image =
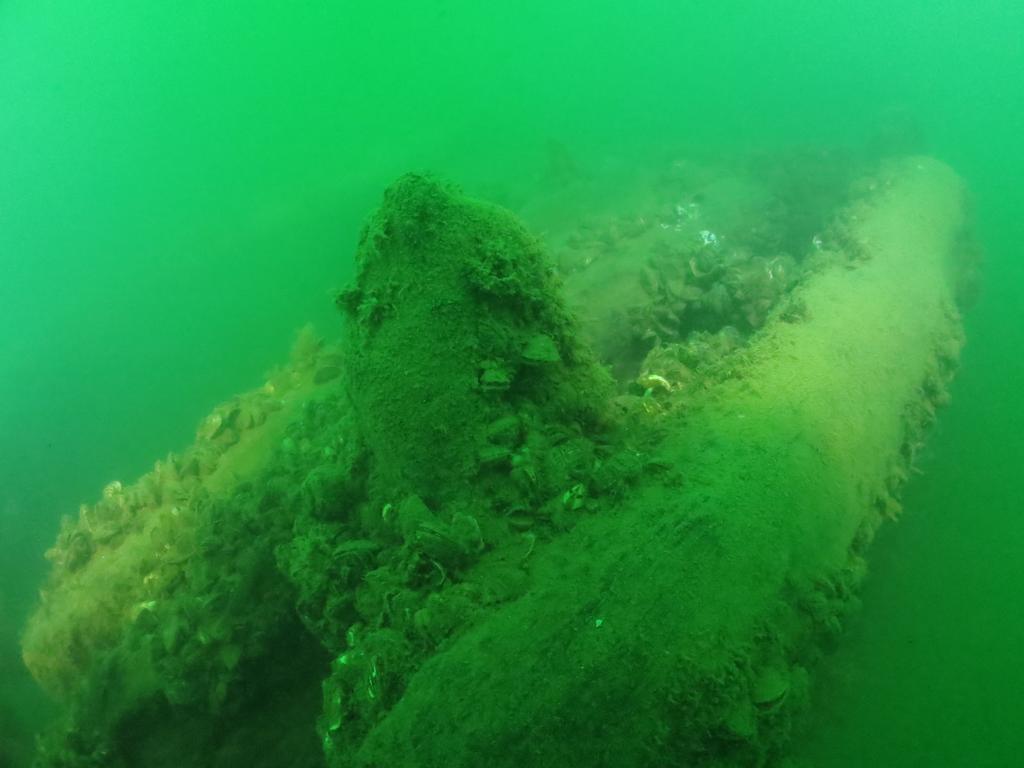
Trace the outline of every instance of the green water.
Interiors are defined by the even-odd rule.
[[[969,184],[987,261],[981,298],[968,316],[962,371],[908,494],[904,519],[878,537],[861,613],[822,672],[834,686],[796,752],[820,766],[1012,765],[1024,744],[1016,717],[1024,675],[1019,593],[1024,586],[1022,500],[1022,315],[1019,297],[1024,115],[1024,7],[1010,2],[793,2],[757,3],[402,2],[356,7],[341,3],[103,4],[10,0],[0,5],[0,665],[0,765],[15,764],[48,708],[19,665],[16,637],[46,569],[41,554],[53,541],[58,521],[114,478],[131,479],[191,439],[197,420],[217,401],[261,382],[263,372],[285,356],[295,329],[308,320],[333,333],[338,323],[330,292],[348,279],[359,226],[387,183],[405,170],[431,169],[512,208],[527,203],[554,139],[568,148],[582,167],[645,162],[669,149],[725,150],[865,142],[899,114],[917,121],[930,152],[954,166]]]

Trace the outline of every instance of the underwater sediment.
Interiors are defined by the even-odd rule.
[[[937,161],[915,156],[879,166],[815,222],[776,210],[774,227],[749,225],[762,197],[751,184],[710,182],[666,211],[619,222],[612,233],[585,227],[567,236],[561,279],[543,246],[512,215],[425,176],[405,176],[390,188],[360,238],[355,282],[337,298],[346,322],[338,344],[302,333],[290,360],[259,389],[227,401],[200,424],[195,443],[131,485],[109,484],[100,500],[66,521],[50,556],[54,569],[24,636],[24,659],[40,683],[65,705],[66,716],[40,743],[39,765],[551,766],[772,765],[785,758],[790,729],[811,695],[815,659],[838,634],[864,571],[864,555],[878,525],[899,513],[899,492],[956,365],[962,336],[956,300],[969,267],[964,193],[955,173]]]

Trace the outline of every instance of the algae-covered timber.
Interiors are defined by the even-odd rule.
[[[855,231],[870,254],[854,270],[839,264],[812,277],[796,295],[805,309],[799,323],[780,318],[755,338],[727,379],[678,414],[653,455],[680,474],[645,476],[615,512],[586,520],[551,548],[527,595],[479,624],[412,678],[400,702],[369,736],[359,752],[362,765],[471,766],[485,759],[495,765],[760,765],[781,755],[791,714],[807,697],[807,669],[823,636],[833,632],[862,569],[861,556],[906,469],[907,446],[914,444],[959,348],[959,324],[953,301],[955,243],[962,224],[960,184],[946,168],[932,161],[914,160],[890,169],[891,187],[858,211]]]
[[[878,524],[899,512],[899,492],[956,363],[961,340],[955,297],[966,266],[963,192],[953,172],[933,159],[909,158],[875,169],[868,192],[851,193],[800,255],[725,252],[717,233],[696,222],[683,259],[664,258],[638,275],[655,304],[636,314],[638,334],[607,321],[625,283],[596,280],[602,268],[622,278],[629,265],[607,249],[595,270],[565,273],[565,294],[542,247],[513,216],[425,176],[406,176],[390,188],[359,242],[356,281],[338,297],[346,325],[338,346],[303,333],[289,362],[262,387],[216,409],[198,428],[196,444],[131,485],[110,484],[99,502],[67,521],[50,556],[55,567],[24,638],[24,659],[36,676],[65,706],[65,719],[40,741],[39,766],[542,766],[775,765],[784,759],[792,723],[807,702],[820,649],[837,635],[865,568],[863,556]],[[671,232],[687,231],[694,210],[681,206]],[[600,358],[589,349],[629,351],[622,359]],[[630,372],[615,385],[602,366]],[[715,316],[747,323],[713,328]]]

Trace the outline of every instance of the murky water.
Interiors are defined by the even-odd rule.
[[[53,710],[20,664],[17,638],[38,594],[61,517],[96,499],[110,479],[131,480],[191,441],[197,422],[214,404],[263,382],[265,372],[285,358],[296,330],[309,320],[330,337],[339,332],[333,292],[351,278],[358,230],[388,184],[405,171],[431,170],[519,213],[537,230],[556,231],[545,189],[560,172],[613,180],[680,155],[736,156],[811,147],[872,154],[925,150],[953,166],[968,183],[985,263],[982,291],[966,318],[968,342],[951,404],[942,413],[904,498],[905,515],[874,542],[860,610],[818,674],[829,684],[794,753],[812,766],[1010,765],[1023,746],[1015,715],[1024,674],[1016,660],[1024,629],[1015,609],[1023,582],[1020,472],[1022,455],[1020,260],[1024,109],[1017,73],[1024,70],[1024,10],[1009,2],[730,2],[697,7],[658,2],[397,2],[380,5],[302,4],[285,7],[189,2],[143,8],[117,0],[98,8],[59,0],[43,4],[12,0],[0,7],[0,368],[0,765],[26,765],[32,734]],[[599,214],[617,198],[611,181],[587,199],[555,199],[573,219]]]

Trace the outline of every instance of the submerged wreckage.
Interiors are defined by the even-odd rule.
[[[50,556],[54,568],[24,635],[24,660],[40,683],[64,705],[64,719],[39,741],[39,766],[348,766],[375,767],[772,765],[784,760],[793,722],[812,694],[814,661],[838,632],[864,571],[864,553],[880,523],[898,514],[900,491],[956,364],[962,337],[957,302],[974,266],[962,187],[954,173],[936,160],[915,156],[793,195],[792,177],[727,175],[675,166],[658,188],[674,190],[634,215],[598,217],[555,235],[552,258],[513,216],[423,176],[405,176],[389,189],[358,244],[356,280],[337,299],[346,320],[339,344],[301,333],[291,359],[258,390],[231,399],[202,421],[194,444],[130,485],[113,484],[63,526]]]

